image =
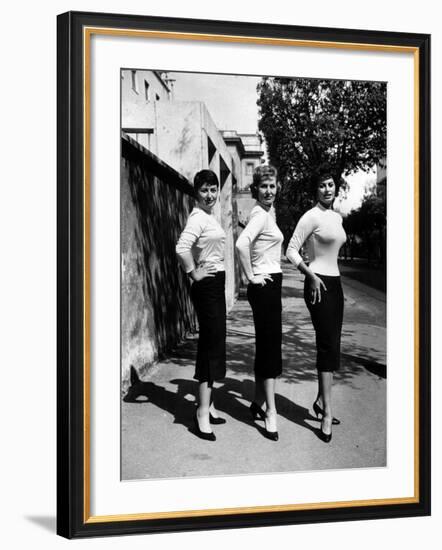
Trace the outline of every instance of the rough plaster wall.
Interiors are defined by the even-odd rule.
[[[234,245],[240,233],[240,229],[238,225],[239,221],[237,198],[237,189],[233,189],[233,179],[232,182],[232,195],[231,199],[232,215],[232,245],[233,277],[233,286],[232,290],[234,302],[238,298],[241,281],[241,272],[240,261]],[[235,177],[237,181],[237,188],[240,187],[242,175],[241,159],[236,146],[226,145],[231,158],[232,166],[232,173]]]
[[[201,108],[199,102],[176,102],[172,101],[167,103],[157,103],[156,108],[156,128],[158,148],[158,156],[165,162],[185,177],[192,182],[195,173],[203,167],[201,140]]]
[[[224,259],[226,274],[226,303],[227,311],[231,310],[234,304],[235,298],[235,289],[236,285],[235,280],[235,260],[234,245],[233,222],[232,184],[232,178],[230,174],[221,191],[220,197],[221,211],[221,224],[226,234],[225,251]]]
[[[123,159],[121,185],[121,281],[121,316],[122,381],[127,381],[131,364],[141,370],[150,366],[164,354],[171,350],[187,332],[195,330],[195,318],[189,295],[189,284],[184,273],[178,264],[175,253],[176,242],[185,223],[193,202],[187,194],[152,175],[141,162]]]

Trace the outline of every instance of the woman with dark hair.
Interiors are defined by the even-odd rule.
[[[329,174],[323,174],[313,179],[313,189],[316,205],[302,216],[296,227],[286,252],[287,258],[305,275],[304,290],[304,299],[310,313],[316,336],[316,347],[317,351],[316,364],[318,375],[318,393],[313,405],[313,409],[317,417],[321,417],[321,438],[328,443],[332,437],[332,424],[340,424],[339,420],[332,416],[332,393],[333,373],[340,368],[340,347],[344,301],[339,269],[337,261],[339,250],[346,240],[346,235],[342,225],[342,217],[332,209],[337,190],[333,177]],[[304,262],[299,250],[305,245],[309,262],[309,266]]]
[[[252,197],[256,199],[256,203],[251,212],[249,221],[237,241],[236,246],[243,269],[249,281],[247,296],[252,309],[255,328],[255,397],[249,409],[256,420],[260,416],[265,422],[265,436],[272,440],[278,441],[277,414],[275,402],[275,381],[282,371],[281,342],[281,296],[282,274],[280,263],[283,236],[276,223],[273,205],[278,188],[276,169],[268,165],[261,165],[255,169],[251,187]],[[261,408],[265,400],[266,412]]]
[[[199,383],[199,404],[194,418],[197,435],[204,440],[215,441],[216,437],[211,428],[210,424],[222,424],[226,420],[219,417],[212,401],[212,390],[213,382],[224,378],[226,371],[226,350],[225,346],[226,334],[225,274],[224,261],[225,232],[213,215],[213,209],[219,196],[219,182],[215,173],[210,170],[202,170],[194,176],[194,187],[196,204],[189,216],[187,223],[176,246],[176,252],[184,269],[192,280],[191,295],[199,323],[199,337],[195,373],[194,377]]]

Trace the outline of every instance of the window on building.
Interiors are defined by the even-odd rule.
[[[144,82],[144,89],[145,97],[146,101],[149,101],[149,84],[145,79]]]
[[[136,70],[131,70],[131,82],[132,88],[137,94],[138,92],[137,79]]]
[[[250,162],[247,162],[246,165],[246,174],[249,175],[253,175],[254,168],[254,164]]]

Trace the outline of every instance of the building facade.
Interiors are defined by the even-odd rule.
[[[260,164],[263,155],[261,138],[253,134],[238,134],[235,130],[223,131],[218,129],[204,103],[197,101],[176,101],[173,97],[173,82],[167,74],[153,71],[123,70],[122,75],[122,133],[136,142],[150,154],[191,185],[195,174],[202,169],[211,169],[217,174],[220,184],[220,197],[214,213],[226,233],[225,263],[226,273],[226,303],[228,311],[232,308],[238,295],[241,278],[239,264],[236,256],[234,244],[241,229],[245,224],[254,202],[250,195],[250,185],[255,167]],[[183,229],[185,221],[182,216],[176,216],[176,234]],[[190,323],[177,324],[174,320],[175,326],[184,326]],[[160,208],[168,208],[163,201]],[[180,269],[174,257],[176,269]],[[149,224],[150,220],[146,219],[144,223]],[[183,287],[183,292],[189,291]]]
[[[262,148],[262,138],[257,134],[239,134],[233,130],[230,130],[221,132],[233,159],[235,159],[238,169],[235,173],[236,175],[236,185],[235,200],[237,208],[238,226],[240,231],[247,223],[250,212],[255,202],[250,193],[250,186],[253,180],[253,173],[256,167],[262,163],[264,152]]]
[[[154,134],[155,122],[155,112],[157,104],[170,101],[172,100],[172,90],[169,82],[167,78],[167,73],[161,73],[157,71],[127,69],[121,71],[121,97],[122,131],[131,138],[134,139],[144,147],[156,154],[155,143],[151,138]]]

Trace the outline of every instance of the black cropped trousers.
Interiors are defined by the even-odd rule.
[[[226,372],[226,313],[225,290],[225,272],[218,272],[212,277],[207,277],[192,284],[191,291],[191,296],[197,315],[199,326],[199,334],[196,365],[194,378],[201,382],[206,382],[210,384],[214,381],[224,379]]]
[[[327,289],[325,292],[321,287],[321,301],[314,304],[311,303],[310,287],[306,278],[304,284],[304,299],[311,316],[316,335],[316,342],[317,358],[316,363],[318,372],[330,372],[337,371],[340,366],[340,351],[343,314],[344,300],[340,276],[328,276],[317,274],[324,283]]]
[[[281,299],[282,273],[272,273],[272,280],[267,280],[264,286],[249,283],[247,290],[247,297],[252,309],[255,329],[255,373],[262,378],[275,378],[282,373],[282,354],[281,350],[282,340],[282,308]]]

